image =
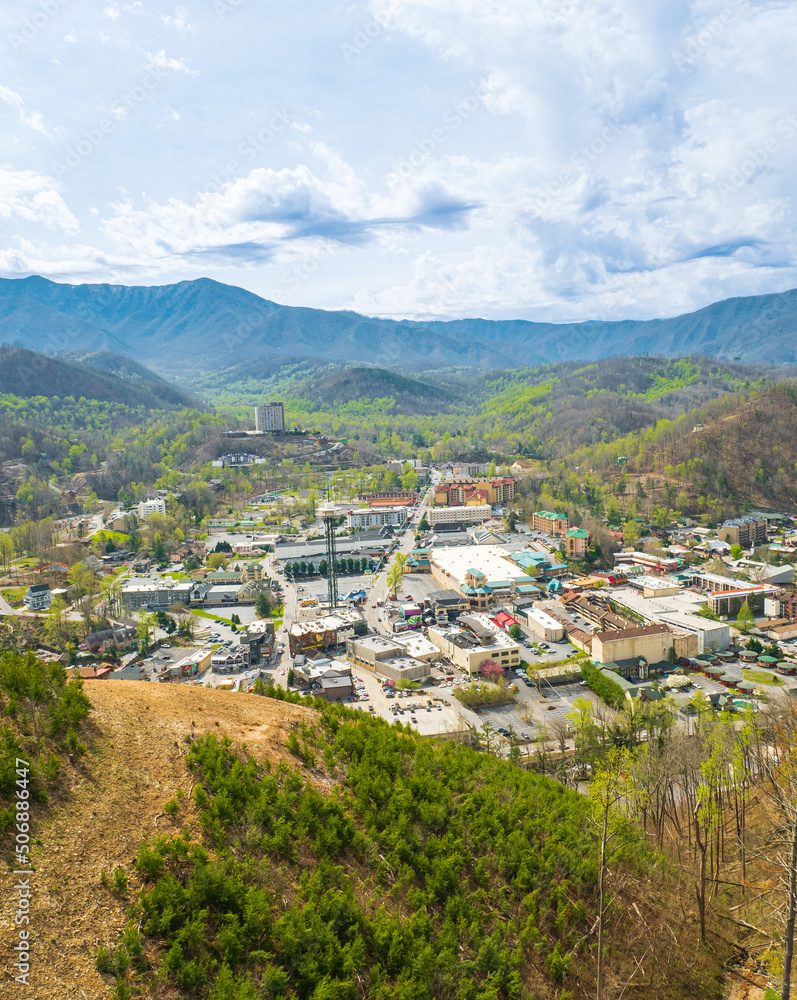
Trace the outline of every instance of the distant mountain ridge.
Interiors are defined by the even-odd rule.
[[[797,290],[720,301],[697,311],[672,318],[556,324],[514,320],[471,319],[421,322],[371,318],[349,311],[332,311],[279,305],[240,288],[204,278],[164,286],[68,285],[35,276],[22,279],[0,279],[0,340],[50,354],[73,352],[108,352],[133,358],[173,377],[176,369],[201,371],[264,357],[304,357],[419,370],[453,365],[496,369],[567,360],[591,361],[616,355],[680,357],[695,354],[748,362],[797,363]]]
[[[132,408],[165,409],[201,406],[190,396],[164,381],[152,372],[126,358],[111,354],[97,353],[78,358],[52,358],[27,349],[0,344],[0,392],[24,398],[40,396],[84,398],[104,402],[121,403]]]

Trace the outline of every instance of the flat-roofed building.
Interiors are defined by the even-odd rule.
[[[401,526],[407,522],[410,513],[406,506],[391,506],[383,507],[379,506],[347,511],[347,524],[349,528],[361,529],[380,528],[386,525]]]
[[[451,524],[466,523],[471,524],[486,521],[492,517],[492,507],[488,504],[481,505],[438,507],[429,508],[426,512],[425,516],[431,527],[441,524]]]
[[[478,610],[486,610],[495,598],[538,593],[538,589],[529,575],[510,559],[506,550],[499,546],[471,545],[436,549],[431,550],[429,557],[432,576],[444,589],[453,589],[469,601],[471,608]]]
[[[344,609],[338,608],[332,614],[292,623],[289,629],[289,649],[292,656],[309,649],[328,649],[343,645],[356,635],[364,634],[367,628],[363,616],[353,608]]]
[[[349,661],[358,667],[381,677],[397,681],[404,679],[412,681],[424,680],[430,676],[430,662],[425,659],[418,658],[408,654],[408,648],[404,643],[378,635],[369,635],[347,640],[346,648]]]
[[[449,661],[472,676],[479,673],[482,664],[490,659],[506,669],[516,668],[520,663],[520,646],[494,626],[492,630],[484,623],[489,621],[486,616],[473,615],[481,629],[478,638],[473,628],[468,631],[442,626],[430,626],[427,633],[429,638]]]
[[[273,403],[259,405],[254,408],[255,422],[255,429],[260,432],[283,432],[285,428],[284,411],[284,404],[281,402],[271,402]]]
[[[534,608],[526,612],[526,619],[529,627],[532,632],[541,639],[548,641],[560,642],[564,637],[564,628],[562,624],[544,611],[538,608]]]

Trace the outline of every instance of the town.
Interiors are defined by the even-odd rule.
[[[709,710],[744,717],[774,695],[797,690],[797,595],[794,588],[795,518],[787,513],[753,512],[707,527],[687,517],[663,529],[638,518],[611,532],[618,541],[609,567],[590,560],[591,533],[555,510],[535,510],[525,520],[518,504],[525,469],[521,466],[497,476],[481,464],[394,462],[408,486],[313,501],[294,488],[245,498],[236,517],[207,516],[190,537],[179,530],[166,548],[159,533],[178,500],[164,489],[125,509],[105,503],[105,513],[56,521],[50,553],[68,549],[72,563],[37,564],[28,552],[6,552],[0,608],[9,640],[29,644],[45,659],[58,658],[85,681],[140,680],[249,692],[265,683],[408,723],[423,735],[470,741],[495,732],[495,753],[566,759],[576,751],[579,711],[609,720],[665,710],[688,733],[698,712]],[[256,408],[256,433],[285,431],[282,404]],[[247,464],[246,456],[237,452],[226,464]],[[104,542],[102,555],[93,554],[95,538]],[[148,525],[151,545],[140,546]]]

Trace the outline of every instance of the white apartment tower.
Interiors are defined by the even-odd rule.
[[[255,416],[255,429],[260,432],[269,432],[274,431],[283,432],[285,428],[284,415],[284,407],[282,402],[275,402],[269,404],[259,405],[254,408]]]

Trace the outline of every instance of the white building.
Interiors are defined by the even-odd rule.
[[[441,523],[479,523],[491,519],[492,511],[489,504],[483,505],[448,507],[433,507],[427,510],[425,516],[431,527]]]
[[[347,515],[347,521],[348,527],[357,529],[366,528],[382,527],[386,525],[400,526],[405,524],[409,515],[407,507],[393,507],[379,508],[366,508],[359,510],[350,510]]]
[[[139,503],[138,508],[138,517],[145,518],[154,513],[166,515],[166,504],[164,498],[158,497],[156,498],[149,498]]]
[[[541,639],[548,641],[553,641],[557,642],[562,640],[564,636],[564,629],[561,623],[545,612],[538,608],[530,609],[526,614],[526,619],[531,631]]]
[[[285,428],[284,413],[284,406],[282,402],[274,402],[269,404],[259,405],[254,408],[255,418],[255,429],[260,432],[283,432]]]

